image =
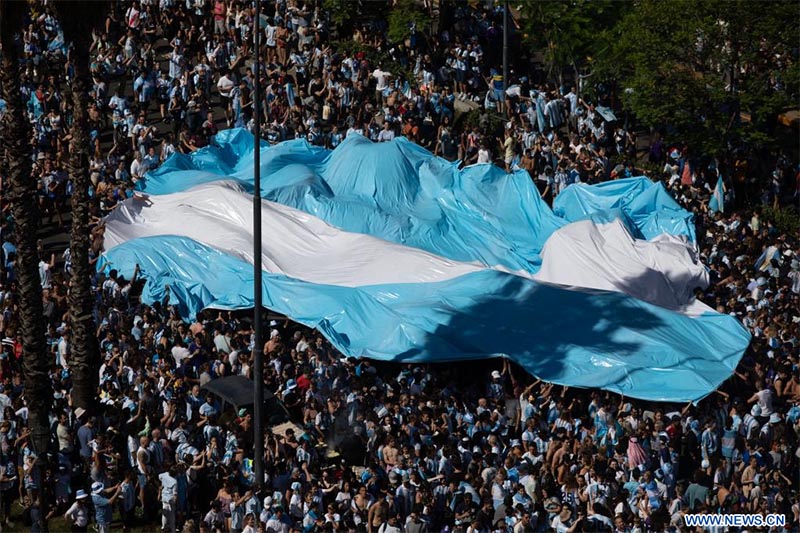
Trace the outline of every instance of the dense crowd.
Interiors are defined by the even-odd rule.
[[[478,379],[464,379],[457,367],[379,365],[343,357],[317,332],[278,318],[269,322],[266,344],[254,347],[252,326],[246,314],[211,311],[181,318],[167,301],[148,306],[137,301],[137,279],[128,280],[111,270],[95,277],[97,335],[102,357],[98,412],[70,408],[70,342],[66,300],[71,270],[70,253],[41,253],[40,270],[48,344],[53,357],[52,469],[37,475],[25,420],[11,211],[3,205],[2,245],[6,279],[0,279],[0,515],[6,527],[17,502],[31,531],[41,531],[40,493],[48,490],[51,518],[63,517],[73,531],[163,527],[161,531],[367,531],[371,533],[578,531],[635,532],[677,530],[685,513],[780,513],[786,516],[786,532],[800,528],[798,477],[800,430],[800,241],[761,217],[763,209],[799,199],[786,190],[800,183],[797,162],[742,149],[723,156],[695,154],[653,135],[647,159],[664,172],[653,173],[696,218],[699,252],[711,275],[711,287],[696,293],[701,300],[740,319],[754,338],[735,375],[714,394],[695,405],[678,406],[632,400],[605,392],[571,389],[535,381],[518,368],[499,360]],[[502,32],[500,9],[458,4],[453,25],[432,34],[414,28],[405,44],[387,44],[382,19],[355,26],[352,53],[336,50],[322,2],[282,0],[265,5],[262,30],[262,133],[271,144],[298,137],[333,149],[348,135],[360,134],[381,143],[402,135],[446,158],[527,170],[548,202],[568,186],[637,175],[637,138],[605,105],[603,91],[591,102],[576,87],[534,82],[535,74],[513,73],[506,87],[496,55]],[[101,218],[132,193],[138,180],[176,151],[191,152],[209,144],[220,127],[253,127],[252,4],[233,0],[154,0],[117,3],[92,42],[91,170],[92,264],[103,251]],[[71,190],[66,161],[72,103],[63,94],[75,71],[52,8],[37,4],[19,36],[22,88],[33,130],[34,174],[44,219],[61,227]],[[264,350],[266,388],[280,398],[298,429],[268,434],[265,447],[266,480],[254,479],[252,408],[234,409],[200,389],[211,380],[230,375],[252,376],[253,350]],[[720,175],[726,184],[725,211],[710,211],[708,201]],[[371,63],[367,48],[391,58],[387,64]],[[472,109],[473,123],[458,122],[457,116]],[[410,77],[390,72],[398,64]]]

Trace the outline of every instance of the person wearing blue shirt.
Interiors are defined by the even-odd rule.
[[[94,438],[95,434],[95,430],[93,428],[93,421],[90,416],[83,425],[81,425],[77,431],[77,435],[80,446],[80,457],[86,461],[90,461],[92,456],[92,450],[89,444]],[[76,408],[76,417],[80,418],[83,413],[78,413]]]
[[[716,432],[716,423],[714,420],[710,420],[701,436],[701,449],[703,458],[710,460],[715,457],[719,447],[719,437]]]
[[[110,529],[110,524],[112,520],[114,503],[121,493],[121,487],[119,484],[107,489],[102,482],[96,482],[92,484],[92,500],[95,510],[95,519],[99,533],[107,533]],[[111,494],[111,497],[107,497],[106,494]]]
[[[178,483],[177,479],[179,476],[176,467],[172,467],[169,471],[160,473],[158,477],[160,488],[160,499],[162,506],[162,530],[169,531],[174,531],[176,526],[176,511],[178,496]]]
[[[214,401],[213,396],[209,395],[206,398],[206,402],[200,406],[199,411],[200,415],[207,418],[218,414],[219,412]]]

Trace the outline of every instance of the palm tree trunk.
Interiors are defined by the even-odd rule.
[[[12,205],[17,253],[15,264],[19,291],[19,320],[23,347],[24,395],[29,411],[29,424],[32,446],[37,454],[42,475],[45,470],[50,439],[49,414],[53,398],[53,390],[49,375],[50,359],[45,340],[41,283],[38,269],[37,230],[40,220],[36,196],[36,183],[32,176],[30,129],[20,91],[18,51],[14,42],[14,36],[19,30],[28,5],[24,2],[4,1],[0,3],[0,39],[2,43],[2,68],[0,72],[3,94],[7,107],[0,130],[0,148],[7,175],[7,200]],[[41,490],[43,514],[47,513],[47,490]]]
[[[94,301],[92,293],[89,259],[90,238],[89,229],[89,155],[88,114],[90,78],[88,52],[90,44],[91,22],[83,12],[70,3],[58,3],[66,42],[72,41],[74,47],[72,51],[75,74],[71,89],[74,119],[71,128],[70,155],[68,167],[73,186],[71,201],[72,223],[70,238],[70,249],[72,261],[72,272],[70,280],[69,312],[72,335],[72,350],[70,364],[72,375],[72,407],[81,407],[90,412],[94,406],[98,385],[99,349],[93,310]]]

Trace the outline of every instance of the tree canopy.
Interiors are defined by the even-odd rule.
[[[390,43],[396,43],[401,42],[411,36],[412,30],[412,24],[419,31],[427,28],[430,24],[432,19],[414,0],[398,0],[392,8],[388,16],[388,25],[387,36]]]
[[[741,0],[676,0],[666,3],[654,0],[642,0],[626,3],[580,0],[543,1],[529,0],[520,6],[529,45],[542,47],[551,78],[566,70],[575,74],[585,67],[593,72],[593,81],[612,80],[620,87],[624,104],[643,124],[662,130],[672,138],[711,152],[725,148],[733,140],[765,144],[775,140],[775,121],[784,109],[798,106],[800,78],[800,4],[794,0],[778,0],[762,4]]]
[[[525,44],[542,50],[546,67],[550,77],[558,77],[563,69],[571,69],[576,73],[591,62],[592,56],[603,47],[602,40],[605,31],[613,26],[620,16],[619,4],[610,0],[530,0],[520,5],[521,19],[525,34]]]

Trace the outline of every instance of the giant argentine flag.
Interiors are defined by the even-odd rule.
[[[331,152],[298,140],[261,148],[264,288],[263,305],[320,331],[345,355],[403,362],[441,362],[505,356],[544,380],[570,386],[603,388],[637,398],[671,401],[699,400],[730,376],[748,344],[749,336],[737,321],[693,299],[693,289],[708,285],[707,272],[696,256],[691,215],[677,205],[659,185],[642,178],[568,188],[549,209],[525,172],[507,174],[493,165],[476,165],[462,169],[403,139],[377,145],[355,134]],[[175,154],[140,185],[148,198],[127,200],[106,219],[105,265],[129,276],[138,262],[147,281],[142,299],[147,302],[160,301],[169,285],[170,300],[189,316],[204,308],[234,309],[251,307],[253,302],[252,189],[253,138],[241,129],[219,133],[215,145],[189,155]]]

